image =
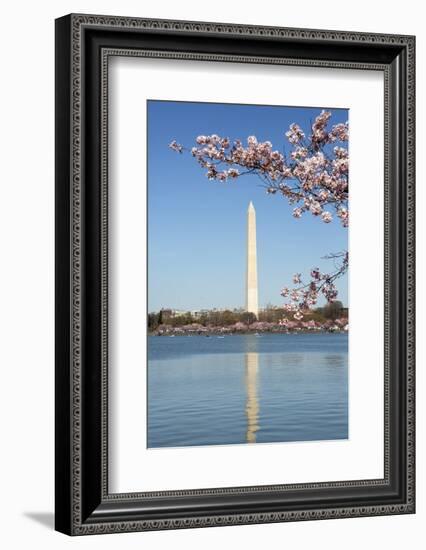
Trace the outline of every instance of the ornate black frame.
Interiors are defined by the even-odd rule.
[[[74,535],[362,516],[414,513],[414,168],[415,98],[414,94],[415,40],[413,36],[386,35],[180,21],[156,20],[72,14],[56,20],[56,530]],[[108,58],[112,55],[122,55],[252,63],[267,63],[383,70],[385,81],[385,384],[385,436],[384,479],[372,480],[146,493],[109,494],[107,482],[107,189],[107,82]]]

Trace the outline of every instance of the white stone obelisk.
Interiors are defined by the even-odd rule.
[[[246,311],[251,312],[258,316],[258,292],[257,269],[257,258],[256,235],[256,215],[254,207],[251,201],[250,202],[247,214],[247,262],[246,285]]]

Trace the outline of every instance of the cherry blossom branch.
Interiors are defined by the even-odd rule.
[[[216,135],[201,135],[196,138],[196,145],[189,150],[174,140],[169,144],[170,148],[179,153],[189,151],[203,169],[210,180],[225,181],[234,180],[245,174],[257,174],[261,179],[268,193],[273,194],[280,193],[294,207],[293,216],[298,219],[306,212],[319,217],[326,223],[330,223],[334,217],[327,208],[332,208],[344,227],[348,227],[348,196],[349,156],[347,148],[343,146],[349,139],[349,123],[340,123],[327,128],[332,113],[323,110],[312,123],[308,138],[299,125],[292,123],[285,135],[292,149],[288,157],[283,153],[273,149],[271,141],[259,142],[255,136],[248,136],[246,147],[238,139],[231,143],[229,138]]]
[[[304,313],[310,310],[316,304],[321,293],[329,303],[336,300],[338,292],[334,282],[348,271],[349,257],[347,250],[343,252],[330,254],[322,259],[334,259],[335,270],[331,273],[323,273],[317,268],[313,268],[310,273],[310,280],[306,283],[302,280],[302,276],[299,272],[293,275],[293,283],[298,286],[290,290],[287,286],[281,290],[281,297],[290,298],[290,302],[284,305],[285,310],[293,313],[293,317],[297,320],[303,319]]]

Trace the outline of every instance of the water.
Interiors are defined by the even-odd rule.
[[[300,334],[227,335],[223,338],[199,336],[148,337],[148,447],[164,447],[344,439],[348,438],[348,366],[347,362],[348,334]]]

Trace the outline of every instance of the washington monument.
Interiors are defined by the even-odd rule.
[[[246,311],[253,313],[258,317],[258,292],[257,269],[257,259],[256,236],[256,215],[254,207],[251,201],[250,202],[247,214],[247,262],[246,285]]]

